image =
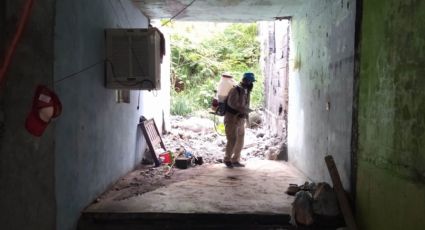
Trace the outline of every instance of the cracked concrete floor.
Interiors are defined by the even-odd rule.
[[[285,162],[265,160],[251,159],[246,162],[246,168],[240,168],[228,169],[222,164],[213,164],[197,169],[196,175],[181,180],[130,198],[121,200],[105,199],[91,205],[83,212],[88,213],[219,213],[234,214],[238,213],[257,214],[289,214],[294,197],[286,194],[285,191],[290,183],[301,184],[307,180],[304,175],[294,167]],[[196,168],[189,168],[184,171],[194,170]]]

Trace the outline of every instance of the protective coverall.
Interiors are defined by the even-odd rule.
[[[225,131],[227,142],[225,155],[224,162],[230,162],[235,163],[240,161],[240,154],[244,144],[245,125],[245,121],[248,117],[249,106],[250,100],[250,96],[248,90],[238,85],[232,88],[229,92],[227,99],[226,112],[224,117]]]

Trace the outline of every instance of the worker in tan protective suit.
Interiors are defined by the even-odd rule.
[[[244,144],[245,125],[245,121],[248,117],[249,112],[253,111],[249,108],[250,102],[250,93],[253,87],[253,82],[255,82],[255,78],[253,73],[248,72],[244,74],[240,84],[234,87],[230,90],[228,95],[227,100],[226,110],[224,118],[225,130],[227,142],[224,160],[225,165],[230,168],[237,167],[244,167],[244,165],[240,163],[240,154]]]

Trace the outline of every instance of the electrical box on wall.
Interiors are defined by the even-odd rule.
[[[157,90],[161,88],[160,68],[162,55],[161,52],[161,36],[159,31],[155,28],[147,29],[107,29],[105,33],[106,35],[106,43],[105,80],[106,88],[115,89],[126,89]]]

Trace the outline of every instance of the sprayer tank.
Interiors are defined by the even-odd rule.
[[[233,78],[229,77],[224,77],[222,76],[218,84],[217,89],[217,98],[219,103],[224,102],[227,97],[228,93],[229,93],[230,89],[237,85],[237,83]]]

